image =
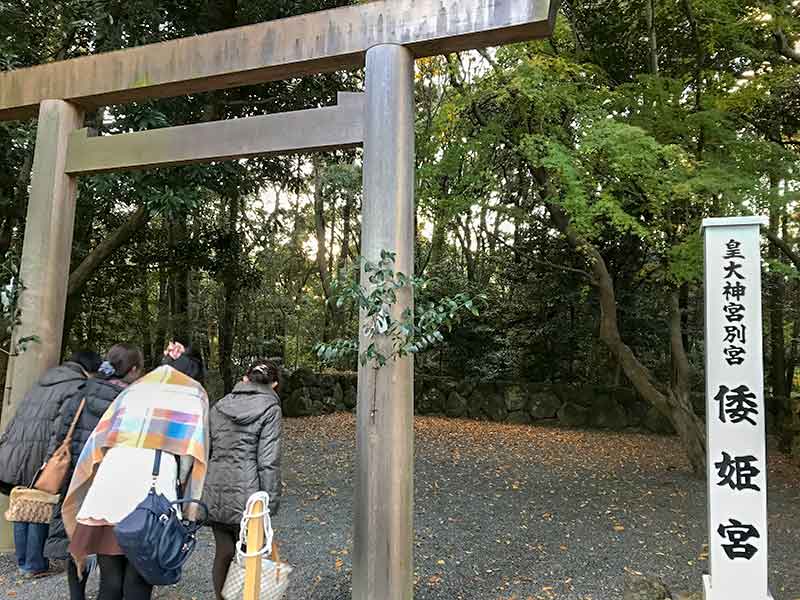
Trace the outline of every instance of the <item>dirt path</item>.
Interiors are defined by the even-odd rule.
[[[705,562],[705,484],[690,477],[677,438],[631,433],[591,432],[418,417],[416,425],[416,599],[421,600],[559,599],[572,600],[620,600],[623,573],[627,569],[661,576],[674,592],[699,590]],[[297,567],[289,598],[331,600],[349,598],[354,421],[352,415],[340,414],[316,418],[286,420],[284,501],[274,524],[284,556]],[[773,452],[769,482],[771,583],[778,599],[800,599],[800,470]],[[209,568],[214,546],[206,533],[179,586],[158,591],[159,600],[212,600]],[[30,582],[17,580],[12,557],[0,557],[0,599],[59,600],[68,598],[63,576]]]

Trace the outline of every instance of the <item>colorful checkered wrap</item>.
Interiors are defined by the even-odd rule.
[[[65,527],[70,537],[74,530],[78,512],[92,482],[98,466],[109,448],[120,446],[163,450],[177,456],[192,456],[194,460],[190,479],[183,493],[184,498],[200,500],[207,468],[208,454],[208,399],[205,391],[199,383],[169,366],[162,366],[143,377],[120,394],[106,411],[81,452],[62,510]]]

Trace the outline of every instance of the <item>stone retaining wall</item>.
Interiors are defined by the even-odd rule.
[[[344,373],[316,374],[309,370],[301,368],[293,372],[283,371],[280,392],[284,415],[291,417],[299,417],[326,414],[338,411],[354,410],[356,405],[356,395],[357,377],[356,373]]]
[[[574,386],[563,384],[541,384],[513,381],[474,382],[435,377],[418,377],[415,386],[415,408],[419,414],[441,414],[452,417],[464,417],[522,424],[537,422],[548,422],[569,427],[584,427],[620,430],[634,427],[660,433],[670,433],[674,431],[668,420],[642,400],[630,388],[607,386]]]
[[[574,386],[563,384],[541,384],[513,381],[497,381],[489,382],[457,380],[451,378],[424,376],[418,374],[415,379],[415,413],[425,415],[439,415],[457,418],[467,418],[524,424],[536,422],[557,424],[570,427],[585,427],[617,430],[637,428],[659,433],[672,433],[673,429],[667,419],[643,401],[630,388],[607,386]],[[292,417],[310,416],[355,409],[357,378],[356,373],[336,373],[316,374],[306,369],[299,369],[293,372],[285,372],[281,392],[284,415]],[[696,409],[702,414],[703,404],[702,394],[695,398]]]
[[[619,386],[544,384],[515,381],[473,381],[416,374],[415,379],[415,410],[416,414],[468,418],[523,424],[530,423],[550,423],[568,427],[579,427],[621,430],[631,428],[660,433],[674,433],[674,429],[666,418],[644,401],[630,388]],[[284,415],[291,417],[319,415],[340,411],[353,411],[356,406],[357,375],[353,373],[330,373],[318,374],[302,368],[293,372],[283,371],[281,394]],[[800,398],[794,398],[796,429],[794,443],[795,456],[800,460]],[[703,393],[694,393],[691,398],[698,416],[704,417],[705,407]],[[773,414],[767,414],[767,429],[772,432],[775,420]]]

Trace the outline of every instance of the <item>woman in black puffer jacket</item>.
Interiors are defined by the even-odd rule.
[[[64,440],[81,403],[85,398],[85,404],[75,428],[71,443],[71,465],[62,485],[61,496],[62,500],[66,495],[74,469],[83,447],[106,410],[124,389],[143,374],[144,363],[142,351],[134,345],[122,343],[112,347],[101,366],[96,378],[88,380],[69,398],[64,402],[55,425],[55,432],[50,442],[48,456],[52,455]],[[66,560],[69,587],[71,600],[85,600],[86,573],[79,576],[74,562],[69,559],[68,549],[69,541],[64,526],[61,513],[61,504],[57,504],[54,509],[44,554],[49,559]]]
[[[216,549],[212,577],[217,600],[223,599],[221,593],[231,561],[234,557],[243,510],[250,495],[261,490],[269,493],[269,513],[274,516],[278,510],[281,493],[281,475],[280,470],[282,418],[280,403],[276,390],[278,383],[278,368],[270,361],[259,361],[254,364],[233,391],[215,404],[210,412],[210,457],[203,498],[207,505],[216,543]]]

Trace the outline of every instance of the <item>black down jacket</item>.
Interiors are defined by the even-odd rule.
[[[269,509],[271,515],[275,515],[278,509],[281,495],[281,448],[282,416],[279,398],[271,387],[253,383],[239,382],[231,393],[216,403],[210,411],[210,456],[209,467],[204,487],[203,499],[209,507],[209,521],[227,525],[239,525],[247,501],[250,495],[258,491],[266,491],[270,496]]]
[[[33,478],[48,456],[48,445],[55,428],[55,420],[67,398],[74,393],[86,380],[86,375],[79,364],[68,362],[48,370],[26,395],[18,407],[14,416],[0,439],[0,492],[8,494],[15,485],[30,485]]]
[[[64,482],[61,492],[62,501],[65,496],[77,461],[84,446],[105,411],[124,388],[116,383],[101,379],[89,379],[63,404],[56,423],[56,431],[50,442],[48,454],[52,454],[64,440],[82,399],[86,397],[86,404],[76,425],[71,444],[71,465]],[[54,508],[44,552],[46,558],[64,560],[68,558],[67,548],[69,543],[64,526],[61,513],[61,503]]]

